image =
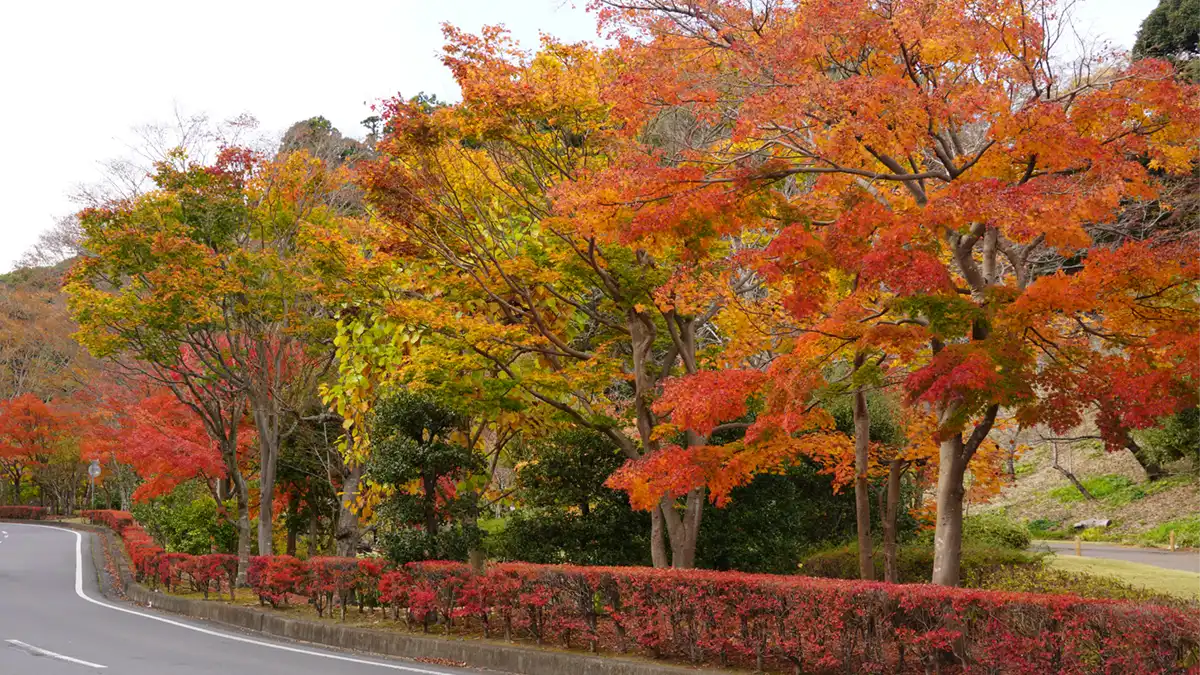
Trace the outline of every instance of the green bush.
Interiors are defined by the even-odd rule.
[[[1042,518],[1030,520],[1027,526],[1031,539],[1052,540],[1061,540],[1069,538],[1072,534],[1063,528],[1063,523],[1060,521]]]
[[[230,519],[219,514],[217,504],[204,488],[195,483],[184,483],[168,494],[145,503],[134,505],[131,510],[138,522],[168,551],[200,555],[212,552],[214,545],[217,552],[226,553],[236,552],[237,538],[236,527]]]
[[[411,562],[430,560],[449,560],[466,561],[471,548],[478,545],[479,537],[477,529],[455,524],[439,530],[433,536],[429,536],[425,530],[415,527],[403,527],[387,530],[378,534],[378,547],[385,557],[395,564],[401,565]]]
[[[1080,482],[1092,496],[1114,506],[1120,506],[1145,497],[1147,493],[1145,489],[1126,476],[1113,474],[1082,478]],[[1052,489],[1048,494],[1053,498],[1063,503],[1071,503],[1084,501],[1084,495],[1073,485],[1066,485]]]
[[[1027,528],[998,511],[993,511],[970,516],[964,519],[963,532],[964,543],[1001,548],[1024,549],[1030,545],[1031,538]]]
[[[1008,566],[1022,566],[1041,567],[1043,555],[1010,548],[973,544],[964,544],[960,568],[961,578],[982,576],[998,568]],[[800,574],[820,577],[850,579],[858,579],[858,548],[856,542],[818,552],[805,559],[800,568]],[[899,551],[898,570],[900,583],[922,583],[931,580],[933,565],[933,548],[931,544],[914,543],[901,546]],[[875,555],[876,579],[883,579],[883,551],[877,549]]]
[[[1112,577],[1070,572],[1035,565],[999,566],[990,570],[976,571],[962,579],[965,587],[1004,591],[1075,595],[1087,598],[1134,601],[1177,606],[1188,605],[1187,601],[1169,595],[1130,585]]]
[[[1176,534],[1176,546],[1194,548],[1200,547],[1200,516],[1189,516],[1184,518],[1168,521],[1157,526],[1145,533],[1139,538],[1139,542],[1146,545],[1165,545],[1169,544],[1170,531],[1174,530]]]
[[[1077,533],[1081,540],[1091,542],[1110,541],[1114,539],[1113,535],[1109,534],[1107,528],[1099,527],[1090,527],[1078,531]]]
[[[489,555],[496,559],[546,564],[621,566],[650,564],[649,545],[649,514],[635,511],[620,503],[600,502],[585,515],[580,512],[546,507],[517,509],[507,520],[503,529],[489,534],[485,541]]]

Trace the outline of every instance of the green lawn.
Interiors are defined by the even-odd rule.
[[[1053,555],[1046,559],[1049,566],[1065,571],[1115,577],[1132,585],[1189,599],[1200,599],[1200,574],[1177,570],[1173,570],[1125,561],[1065,555]]]

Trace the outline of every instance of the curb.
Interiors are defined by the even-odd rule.
[[[523,675],[712,675],[736,671],[704,669],[639,661],[625,657],[603,657],[476,640],[411,635],[392,631],[350,627],[332,623],[288,618],[263,610],[211,601],[186,599],[150,590],[132,579],[122,543],[105,527],[47,521],[43,524],[88,532],[98,536],[101,546],[91,546],[93,565],[99,577],[102,592],[109,599],[125,599],[136,604],[274,637],[366,654],[409,659],[444,659],[472,667]],[[122,598],[115,582],[106,571],[106,549],[116,563],[124,593]]]

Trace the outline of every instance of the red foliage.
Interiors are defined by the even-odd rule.
[[[159,390],[144,396],[115,395],[106,397],[104,405],[113,415],[119,425],[113,450],[119,460],[132,466],[144,481],[133,495],[135,499],[142,500],[167,493],[181,483],[195,479],[210,481],[226,477],[226,470],[218,449],[206,431],[198,415],[167,390]]]
[[[313,557],[306,562],[309,569],[307,591],[310,602],[321,617],[326,608],[332,607],[334,600],[337,600],[344,618],[347,599],[352,591],[361,586],[362,579],[358,560],[354,558],[324,557]],[[378,574],[375,581],[377,589]]]
[[[694,430],[703,435],[708,435],[719,424],[742,417],[747,411],[747,401],[767,379],[766,372],[754,369],[730,369],[718,371],[703,370],[689,376],[669,379],[665,384],[663,394],[653,407],[658,415],[670,414],[672,422],[686,429]]]
[[[84,510],[80,514],[95,524],[106,526],[119,534],[123,534],[126,528],[137,525],[131,513],[122,511],[108,510]]]
[[[163,564],[163,557],[168,555],[138,523],[129,512],[106,510],[86,510],[81,512],[82,516],[89,519],[92,523],[107,526],[118,534],[122,539],[131,562],[137,580],[148,580],[153,584],[162,580],[179,579],[179,573],[175,571],[170,563]]]
[[[42,520],[46,514],[46,508],[38,506],[0,506],[0,519],[31,520]]]
[[[921,673],[947,662],[967,662],[971,671],[1019,674],[1178,673],[1200,657],[1200,640],[1194,630],[1200,610],[1073,597],[970,590],[931,585],[908,585],[710,571],[500,564],[479,575],[462,562],[415,562],[386,572],[381,561],[326,557],[303,561],[286,555],[252,558],[247,581],[259,595],[277,605],[291,594],[306,594],[322,614],[337,600],[344,611],[349,594],[378,592],[381,602],[426,627],[438,621],[488,633],[499,624],[507,637],[624,652],[641,652],[661,658],[772,670],[797,669],[810,672]],[[121,512],[89,512],[94,522],[119,524],[132,558],[159,563],[173,560],[196,579],[218,579],[236,569],[236,558],[224,555],[175,557],[143,541],[145,533]]]
[[[280,555],[278,556],[258,556],[251,559],[247,573],[247,583],[253,589],[260,599],[276,607],[287,604],[290,595],[304,594],[308,586],[308,567],[306,563],[292,556]]]
[[[201,591],[206,599],[210,590],[215,590],[219,597],[224,584],[229,590],[231,600],[233,600],[238,564],[238,559],[236,555],[226,554],[208,554],[196,556],[188,556],[179,563],[179,570],[190,577],[195,588]],[[188,554],[166,554],[162,557],[184,555]]]

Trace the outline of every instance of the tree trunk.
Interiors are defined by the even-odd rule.
[[[860,387],[855,390],[853,397],[853,417],[855,436],[855,467],[856,471],[855,492],[859,569],[860,579],[871,580],[875,578],[873,558],[870,513],[870,501],[868,477],[869,459],[869,435],[870,423],[864,390]],[[864,356],[858,355],[855,360],[856,369],[862,366]]]
[[[260,501],[258,527],[258,539],[259,555],[271,555],[273,551],[273,511],[278,459],[278,436],[273,434],[269,421],[260,419],[260,415],[256,413],[255,417],[259,433],[260,459],[260,470],[259,477]]]
[[[296,555],[297,541],[297,536],[296,515],[299,509],[299,495],[293,490],[289,496],[287,527],[286,538],[286,554],[293,557]]]
[[[695,555],[706,490],[701,486],[690,491],[686,494],[684,511],[681,517],[676,508],[676,500],[666,498],[660,502],[659,510],[670,547],[670,556],[669,566],[681,569],[689,569],[694,567]],[[663,567],[668,565],[663,551]]]
[[[423,503],[424,517],[424,522],[426,530],[426,535],[432,539],[438,532],[438,521],[436,509],[437,490],[436,480],[436,476],[430,475],[422,476],[424,495]]]
[[[273,509],[274,493],[273,476],[267,481],[260,481],[260,502],[257,532],[258,551],[260,555],[271,555],[273,551]]]
[[[1057,442],[1052,443],[1052,467],[1058,471],[1071,482],[1073,486],[1077,489],[1086,500],[1091,501],[1097,500],[1077,478],[1071,471],[1062,466],[1059,462],[1059,450]]]
[[[352,508],[357,499],[357,493],[363,470],[362,464],[357,464],[343,471],[343,481],[342,494],[339,498],[339,505],[335,530],[336,552],[338,556],[352,556],[356,555],[361,536],[360,523],[358,515]]]
[[[959,584],[961,557],[964,487],[963,483],[966,465],[963,455],[963,443],[961,434],[955,434],[940,444],[938,481],[936,491],[937,514],[934,539],[934,559],[932,583],[948,586],[955,586]]]
[[[651,511],[650,545],[651,549],[652,565],[657,568],[664,568],[670,566],[664,540],[663,525],[663,509],[670,507],[665,499],[659,506]]]
[[[897,526],[899,510],[901,486],[901,480],[905,467],[905,461],[900,459],[892,459],[890,463],[886,489],[886,503],[882,521],[884,557],[885,561],[884,570],[884,580],[889,583],[899,583],[898,560]]]
[[[308,557],[319,555],[319,515],[314,508],[311,512],[309,525],[308,542]]]
[[[297,548],[297,528],[290,523],[287,529],[286,547],[285,551],[286,555],[295,557]]]
[[[236,495],[237,520],[236,527],[238,534],[237,550],[238,560],[238,566],[236,584],[243,587],[246,583],[246,575],[250,554],[251,530],[249,510],[249,495],[248,488],[244,479],[238,472],[233,475]]]
[[[1126,434],[1126,448],[1129,449],[1135,459],[1144,470],[1149,481],[1154,481],[1163,477],[1166,473],[1160,463],[1152,457],[1130,436]]]
[[[236,528],[238,534],[237,549],[238,563],[236,584],[244,586],[246,582],[246,575],[250,554],[251,531],[249,511],[249,494],[248,487],[238,465],[236,431],[229,437],[221,439],[220,448],[226,471],[231,481],[236,502],[237,515]]]

